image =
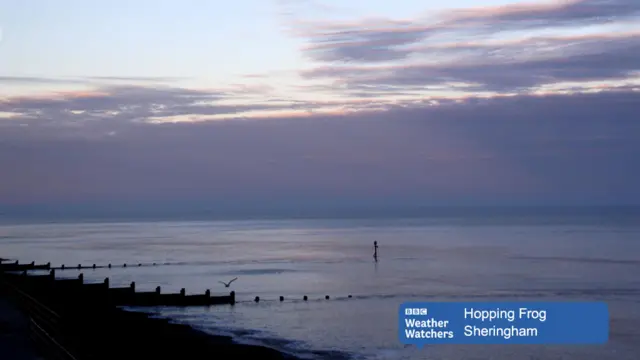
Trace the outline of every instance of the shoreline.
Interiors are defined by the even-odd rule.
[[[112,310],[107,321],[106,328],[116,332],[117,336],[121,341],[130,343],[118,345],[126,350],[137,346],[139,352],[146,358],[167,358],[166,353],[180,353],[180,357],[192,357],[196,358],[205,357],[209,353],[217,358],[222,353],[225,357],[234,358],[244,355],[259,359],[266,359],[301,360],[294,356],[266,346],[241,344],[233,340],[232,336],[216,335],[197,329],[191,325],[174,323],[171,319],[159,317],[151,317],[155,314],[146,313],[127,309],[116,308]],[[169,340],[173,343],[160,346],[157,341],[163,338]],[[132,344],[142,340],[150,340],[137,345]],[[140,330],[147,335],[147,339],[143,339]],[[141,337],[133,341],[128,341],[137,335]],[[150,350],[155,344],[155,348],[150,355]],[[114,326],[121,329],[113,329]],[[122,327],[128,328],[123,331]],[[143,346],[145,342],[149,345]]]
[[[354,354],[340,350],[310,348],[286,350],[286,346],[271,346],[265,341],[257,339],[248,339],[242,335],[223,335],[234,331],[215,327],[211,328],[199,328],[193,325],[186,323],[172,323],[176,325],[190,327],[195,333],[202,334],[200,336],[206,336],[211,337],[213,341],[220,341],[226,344],[256,348],[263,348],[280,353],[284,359],[291,360],[307,360],[311,359],[316,360],[351,360],[355,359]],[[133,309],[121,309],[127,311],[135,313],[143,313],[150,317],[157,316],[157,320],[172,322],[172,318],[163,316],[160,312],[139,312]],[[288,343],[295,342],[288,338],[277,337],[269,339],[274,339],[280,343],[284,342]],[[240,331],[244,333],[255,331],[251,328],[242,328]]]

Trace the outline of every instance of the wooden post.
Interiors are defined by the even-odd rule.
[[[109,263],[108,266],[109,269],[111,269],[111,263]]]
[[[96,269],[96,264],[93,264],[92,268],[95,269]]]
[[[143,264],[139,263],[138,266],[141,267],[142,265]]]
[[[127,267],[126,263],[122,265],[124,266],[123,267],[127,268],[125,267]]]
[[[161,287],[159,286],[157,286],[155,290],[156,295],[160,295],[161,291]]]
[[[30,264],[31,267],[33,268],[35,265],[35,261],[32,261]]]
[[[208,288],[205,292],[205,296],[207,299],[210,298],[210,291]]]
[[[80,273],[78,277],[79,280],[82,285],[83,283],[83,278],[84,278],[82,273]]]
[[[185,288],[182,288],[180,291],[180,295],[179,304],[181,305],[185,305],[186,303],[186,293]]]
[[[303,300],[306,301],[308,300],[308,298],[305,294],[305,296],[303,296]]]
[[[130,287],[130,289],[133,291],[131,292],[135,292],[135,282],[131,282]]]
[[[65,269],[65,265],[63,263],[61,266],[61,270],[64,270]]]
[[[231,291],[230,294],[230,304],[233,305],[235,304],[235,291]]]
[[[284,298],[283,296],[280,296],[279,299],[281,302],[285,299]]]
[[[46,265],[46,269],[50,269],[51,268],[51,264],[49,261]]]
[[[110,291],[109,292],[110,286],[110,281],[108,277],[106,277],[103,281],[102,289],[103,293],[102,296],[98,297],[97,300],[101,302],[101,305],[106,306],[112,303],[111,300],[112,299],[111,295],[112,295]]]
[[[53,270],[50,270],[49,277],[50,275],[51,280],[55,280],[55,269],[51,269]]]
[[[80,263],[79,265],[78,263],[77,268],[78,270],[82,268]]]
[[[327,300],[329,300],[330,299],[329,295],[326,295],[325,298]]]
[[[257,304],[260,300],[260,297],[258,296],[256,296],[254,300]]]

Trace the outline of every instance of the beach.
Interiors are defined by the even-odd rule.
[[[106,299],[72,291],[68,288],[60,291],[41,281],[29,280],[31,276],[5,272],[0,275],[0,331],[0,342],[3,358],[14,360],[35,360],[39,358],[72,360],[131,359],[165,359],[211,357],[232,359],[242,357],[278,360],[296,360],[296,358],[268,347],[235,343],[231,337],[208,334],[187,325],[176,324],[165,318],[153,316],[149,313],[129,311],[110,305]]]
[[[139,309],[210,334],[226,337],[240,343],[266,346],[301,358],[316,359],[543,359],[636,359],[640,324],[640,282],[637,278],[640,225],[629,217],[552,217],[539,215],[526,217],[470,217],[383,219],[347,219],[211,221],[77,222],[58,224],[6,224],[0,227],[0,248],[3,254],[28,262],[75,265],[80,264],[169,263],[165,266],[82,270],[86,282],[99,282],[108,276],[113,286],[125,286],[133,280],[140,291],[151,291],[158,285],[166,292],[202,293],[209,288],[213,296],[229,292],[220,282],[239,277],[230,288],[238,294],[236,306]],[[400,344],[397,337],[397,308],[403,301],[458,301],[525,300],[604,301],[610,305],[611,331],[609,343],[601,346],[430,346],[420,349]],[[77,277],[79,270],[70,269],[56,272],[58,277]],[[379,262],[372,261],[373,240],[379,243]]]

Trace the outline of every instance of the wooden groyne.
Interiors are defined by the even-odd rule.
[[[85,265],[79,264],[75,266],[70,266],[63,264],[57,267],[50,267],[50,269],[63,270],[71,270],[75,269],[79,270],[86,269],[103,269],[122,268],[143,267],[169,265],[175,265],[171,263],[157,263],[148,263],[126,264],[128,263],[120,264],[113,264],[109,263],[108,265],[98,265],[94,264],[90,265]]]
[[[8,259],[0,259],[0,271],[14,271],[37,270],[66,270],[103,269],[122,268],[145,267],[176,265],[168,262],[162,263],[141,263],[129,264],[125,263],[121,264],[117,264],[97,265],[98,264],[84,265],[80,264],[74,265],[69,265],[63,264],[59,266],[52,266],[51,263],[43,264],[35,264],[35,262],[24,264],[20,264],[19,261],[12,261]]]
[[[212,296],[210,290],[206,290],[203,294],[195,295],[187,295],[184,288],[178,293],[171,293],[165,294],[161,292],[161,288],[157,287],[153,292],[137,292],[135,282],[126,287],[110,287],[109,277],[98,283],[85,283],[83,273],[79,274],[77,278],[67,279],[56,279],[54,269],[47,275],[29,275],[25,271],[21,273],[7,272],[3,274],[5,280],[28,294],[34,294],[45,299],[63,297],[70,301],[91,303],[95,306],[205,306],[212,305],[235,304],[235,292],[231,291],[228,295]]]
[[[81,275],[76,279],[55,279],[55,274],[31,276],[23,273],[0,272],[0,295],[11,299],[28,316],[30,335],[42,357],[51,360],[134,360],[146,359],[163,360],[213,358],[218,359],[230,359],[249,358],[271,360],[286,360],[295,358],[265,347],[235,344],[230,337],[209,335],[184,325],[174,324],[165,319],[151,318],[145,314],[120,310],[109,301],[101,301],[107,294],[123,293],[124,298],[135,292],[135,285],[127,288],[109,288],[108,283],[85,284]],[[178,297],[188,298],[182,290]],[[115,297],[108,294],[105,298]]]
[[[3,259],[4,261],[0,263],[0,271],[3,272],[19,271],[36,270],[47,270],[51,269],[51,263],[43,264],[36,264],[33,262],[26,264],[20,264],[19,261],[11,262],[5,262],[8,259]]]

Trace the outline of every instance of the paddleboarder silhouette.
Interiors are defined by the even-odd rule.
[[[373,256],[375,261],[377,262],[378,260],[378,253],[377,255],[378,248],[377,241],[374,241],[374,252]]]

